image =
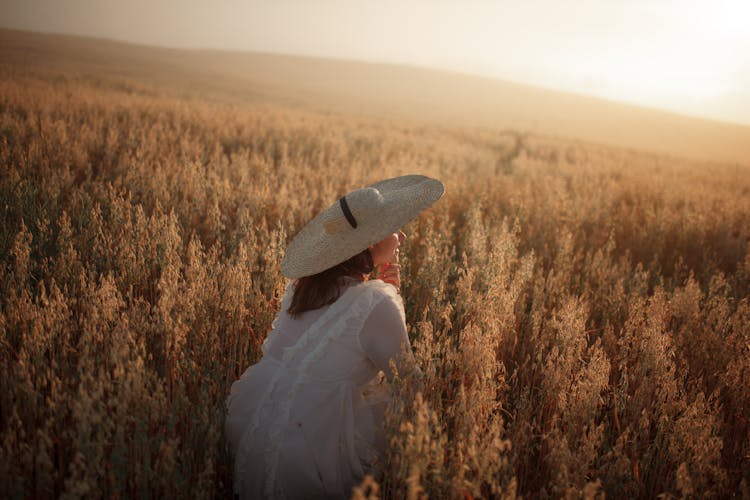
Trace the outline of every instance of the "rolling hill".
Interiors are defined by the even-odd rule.
[[[241,103],[261,104],[265,103],[310,109],[316,111],[402,119],[433,124],[515,130],[537,134],[570,138],[698,160],[750,164],[750,127],[695,118],[583,96],[479,77],[423,68],[261,53],[159,48],[75,36],[42,34],[2,29],[0,33],[0,67],[5,78],[12,78],[17,71],[55,72],[84,76],[118,78],[137,81],[147,85],[167,86],[189,94]]]

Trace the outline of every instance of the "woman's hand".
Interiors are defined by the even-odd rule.
[[[390,263],[386,262],[381,265],[378,270],[377,278],[387,283],[391,284],[400,292],[400,265],[396,263]]]

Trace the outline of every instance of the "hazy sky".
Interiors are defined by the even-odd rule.
[[[642,104],[690,114],[750,124],[750,0],[510,0],[399,0],[271,0],[267,1],[229,0],[200,1],[194,0],[0,0],[0,26],[24,29],[95,36],[161,46],[262,51],[388,62],[443,68]]]

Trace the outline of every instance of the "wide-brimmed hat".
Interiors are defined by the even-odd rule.
[[[444,192],[444,185],[438,180],[420,175],[407,175],[381,181],[364,188],[350,192],[319,214],[303,227],[288,246],[281,267],[282,273],[289,278],[298,278],[316,274],[345,261],[395,232],[440,198]]]

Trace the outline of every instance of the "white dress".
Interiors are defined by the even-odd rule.
[[[234,460],[234,491],[242,498],[349,498],[352,489],[372,467],[385,445],[381,414],[389,395],[382,371],[390,376],[389,359],[399,360],[403,342],[408,346],[402,301],[394,287],[379,280],[360,282],[352,280],[347,282],[338,300],[329,306],[306,312],[294,320],[287,313],[293,291],[290,283],[282,302],[282,307],[262,348],[263,357],[257,364],[250,366],[232,386],[227,402],[226,433]]]

